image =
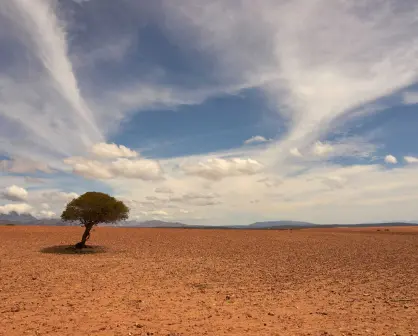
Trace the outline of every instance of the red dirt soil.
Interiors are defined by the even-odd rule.
[[[178,229],[97,228],[92,232],[89,244],[107,247],[105,253],[85,254],[43,253],[42,249],[55,245],[73,244],[80,239],[83,229],[79,227],[4,227],[0,228],[0,336],[29,335],[151,335],[159,336],[242,335],[418,335],[418,228],[379,228],[279,230],[214,230]]]

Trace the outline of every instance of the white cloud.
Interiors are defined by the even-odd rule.
[[[216,205],[221,203],[218,199],[219,195],[211,193],[201,193],[191,192],[185,194],[181,196],[171,196],[169,199],[170,202],[176,202],[197,206],[209,206]]]
[[[148,214],[155,216],[166,216],[169,214],[165,211],[161,210],[156,210],[149,213],[145,213]]]
[[[128,178],[138,178],[144,180],[158,180],[162,178],[163,173],[161,167],[157,161],[144,159],[136,160],[118,159],[111,164],[111,171],[117,176]]]
[[[230,224],[242,224],[257,221],[284,218],[322,223],[355,223],[368,221],[409,220],[416,218],[416,209],[418,181],[418,171],[412,166],[399,166],[389,170],[378,164],[362,164],[346,167],[327,161],[302,161],[300,165],[294,166],[287,165],[276,167],[275,171],[261,172],[256,175],[242,175],[236,176],[225,183],[210,183],[190,175],[182,175],[182,171],[175,171],[164,180],[164,185],[174,191],[172,194],[162,194],[158,199],[146,200],[146,196],[155,194],[155,186],[138,180],[112,180],[112,187],[118,195],[125,194],[137,202],[132,211],[132,216],[144,211],[162,210],[170,214],[170,220],[177,220],[187,223],[211,224],[215,223]],[[170,161],[174,164],[182,162],[182,159],[171,159],[162,163],[166,166]],[[381,210],[382,205],[387,205],[392,211]],[[180,213],[179,209],[188,209],[190,213]],[[394,201],[395,198],[403,199],[403,202]]]
[[[344,178],[340,176],[336,176],[330,175],[332,176],[325,177],[322,179],[322,183],[328,186],[329,188],[334,189],[342,188],[345,184],[347,182],[346,178]]]
[[[52,211],[45,210],[41,210],[38,215],[38,217],[43,218],[52,218],[56,217],[56,214]]]
[[[163,172],[158,162],[154,160],[142,159],[130,160],[123,157],[111,162],[103,162],[95,160],[91,160],[83,157],[72,157],[64,160],[64,162],[73,167],[73,173],[92,179],[110,179],[119,177],[135,179],[136,178],[149,181],[162,179]]]
[[[266,177],[257,181],[263,183],[264,183],[265,186],[269,188],[272,188],[277,187],[284,182],[283,181],[283,180],[276,177]]]
[[[64,160],[64,162],[72,167],[74,174],[80,175],[87,178],[96,179],[109,179],[113,177],[113,175],[108,166],[101,162],[95,160],[91,160],[81,157],[71,157]]]
[[[260,135],[256,135],[258,136],[254,136],[244,141],[244,144],[250,144],[261,143],[271,141]]]
[[[291,148],[289,152],[292,156],[297,157],[302,157],[302,155],[299,150],[298,148],[292,148],[292,150]]]
[[[173,193],[172,189],[168,187],[158,187],[153,190],[157,193],[169,194]]]
[[[397,164],[398,161],[397,160],[395,156],[391,155],[389,155],[385,156],[385,159],[384,159],[386,163],[393,164]]]
[[[60,202],[59,203],[65,202],[65,203],[70,201],[75,198],[78,198],[79,196],[77,193],[73,192],[53,191],[46,191],[48,192],[43,192],[42,195],[43,199],[47,200],[52,203]],[[41,204],[42,208],[47,209],[49,209],[49,205],[45,202]]]
[[[13,204],[7,204],[0,206],[0,214],[8,214],[11,212],[15,212],[19,214],[28,213],[32,212],[33,207],[25,203],[15,203]]]
[[[312,150],[313,153],[318,156],[326,156],[331,153],[332,153],[334,149],[333,146],[327,143],[323,143],[319,141],[317,141],[313,147]]]
[[[3,198],[13,201],[26,201],[28,196],[28,192],[23,188],[19,187],[15,185],[9,186],[11,187],[6,188],[2,194]]]
[[[405,92],[403,95],[403,103],[407,105],[411,105],[418,104],[418,92]]]
[[[410,164],[414,163],[418,163],[418,157],[408,156],[404,156],[404,160],[408,163]]]
[[[196,164],[186,164],[181,167],[186,174],[199,176],[206,179],[213,180],[220,180],[226,177],[230,176],[247,175],[251,175],[255,174],[259,172],[263,169],[263,165],[255,160],[251,159],[234,158],[230,159],[213,158],[208,160],[199,162]]]
[[[49,204],[47,203],[42,203],[41,205],[42,209],[47,210],[50,208]]]
[[[165,1],[167,17],[166,21],[171,33],[177,37],[179,43],[196,46],[210,55],[217,61],[218,71],[226,78],[234,78],[263,89],[270,99],[272,105],[290,121],[290,133],[283,140],[281,146],[301,147],[325,134],[338,118],[379,98],[393,93],[414,83],[418,74],[418,37],[414,32],[418,27],[416,19],[418,5],[415,1],[399,2],[380,0],[371,0],[361,4],[355,2],[324,0],[310,2],[308,6],[305,0],[286,1],[266,0],[254,7],[251,1],[228,2],[222,1],[212,1],[210,7],[202,6],[191,0],[183,0],[180,5]]]
[[[177,195],[173,194],[167,195],[167,197],[161,198],[153,196],[146,196],[144,201],[137,202],[139,205],[144,207],[159,208],[176,208],[179,206],[176,204],[184,204],[190,206],[195,206],[199,207],[217,205],[222,203],[219,198],[220,197],[217,193],[193,192],[188,192],[181,194]]]
[[[154,219],[166,219],[170,217],[169,213],[163,210],[153,210],[151,211],[140,211],[139,213],[140,215]],[[137,219],[144,219],[140,217],[142,216],[137,216]]]
[[[219,85],[186,88],[173,85],[163,69],[152,69],[141,77],[134,73],[123,79],[123,87],[115,81],[104,84],[94,76],[100,67],[86,59],[106,60],[113,73],[111,61],[123,62],[124,51],[93,35],[92,40],[100,40],[100,48],[86,50],[73,39],[70,57],[67,39],[79,23],[58,21],[58,10],[65,10],[65,5],[55,7],[55,1],[29,0],[9,0],[0,6],[0,33],[7,36],[6,40],[17,44],[19,51],[11,61],[0,65],[0,152],[7,157],[30,158],[34,163],[3,160],[0,165],[6,173],[43,172],[61,167],[63,156],[77,175],[100,179],[144,211],[162,211],[169,213],[168,207],[181,203],[189,204],[194,218],[205,218],[222,223],[230,221],[248,222],[252,219],[285,217],[323,222],[364,220],[417,215],[411,182],[417,179],[414,166],[382,170],[381,165],[345,168],[332,164],[332,159],[341,156],[352,156],[365,162],[375,150],[374,145],[314,142],[325,137],[332,126],[342,125],[343,117],[375,113],[376,109],[364,109],[373,101],[400,91],[416,82],[418,73],[418,3],[414,1],[371,0],[361,3],[345,1],[266,0],[256,4],[246,0],[231,2],[214,0],[209,7],[195,1],[161,2],[164,16],[163,34],[186,53],[191,47],[211,62],[211,71]],[[268,98],[267,105],[285,117],[288,132],[262,152],[258,146],[246,146],[224,155],[217,153],[159,161],[140,159],[129,148],[104,143],[125,117],[145,109],[197,104],[214,95],[236,92],[246,88],[255,88]],[[120,160],[104,162],[86,157],[92,146],[99,143],[104,144],[100,157]],[[216,197],[204,198],[215,188],[212,182],[233,175],[227,183],[216,183]],[[138,204],[154,192],[162,194],[160,200],[147,200],[150,204]],[[405,104],[416,101],[415,92],[408,92],[403,97]],[[57,193],[48,211],[60,212],[55,203],[61,197]],[[118,24],[102,19],[111,34]],[[137,1],[127,0],[122,7],[135,9]],[[201,205],[218,204],[216,213]],[[21,183],[3,178],[2,186]],[[157,191],[160,182],[173,192]],[[105,8],[98,7],[95,17],[100,19]],[[417,158],[405,157],[405,163],[415,163]],[[73,70],[79,58],[84,68]],[[165,168],[164,182],[157,181]],[[30,192],[28,203],[37,202]],[[304,158],[290,161],[288,155]],[[153,209],[162,203],[168,208]],[[390,198],[403,199],[402,205]],[[62,12],[59,17],[65,19],[68,13]],[[134,19],[138,13],[128,10]],[[61,177],[57,176],[56,184],[60,185]],[[187,169],[170,170],[177,166]]]
[[[95,144],[92,148],[92,153],[97,156],[103,158],[119,158],[123,157],[130,158],[137,157],[138,153],[122,145],[118,145],[114,143],[109,144],[107,143],[97,143],[99,144]]]

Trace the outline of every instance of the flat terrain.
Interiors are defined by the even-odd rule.
[[[0,231],[0,336],[27,335],[191,335],[380,335],[418,335],[418,228],[382,228],[278,230],[225,230],[98,228],[92,233],[90,244],[103,246],[107,251],[94,254],[64,254],[65,249],[49,247],[76,243],[82,235],[82,227],[11,227],[1,226]]]

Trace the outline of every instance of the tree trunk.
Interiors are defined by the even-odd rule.
[[[85,228],[85,230],[83,234],[81,242],[78,243],[74,246],[77,248],[81,248],[79,249],[86,247],[86,245],[85,244],[88,239],[90,235],[90,232],[93,226],[94,225],[86,225]]]

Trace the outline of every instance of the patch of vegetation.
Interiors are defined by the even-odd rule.
[[[61,216],[61,220],[72,222],[77,221],[81,223],[85,228],[81,241],[75,245],[75,248],[80,249],[87,248],[86,243],[90,236],[90,232],[94,226],[100,223],[113,223],[128,219],[129,209],[124,203],[104,193],[98,192],[87,192],[82,195],[70,201],[67,205]]]

